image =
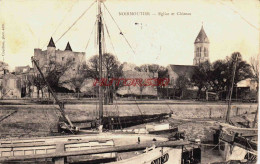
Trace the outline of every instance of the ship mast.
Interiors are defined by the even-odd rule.
[[[99,83],[100,81],[99,90],[99,119],[97,123],[98,125],[99,130],[102,131],[103,124],[102,126],[103,120],[102,122],[103,118],[103,89],[101,85],[102,77],[102,27],[101,6],[101,0],[98,0],[98,18],[97,16],[98,21],[98,25],[97,30],[98,30],[97,35],[98,40],[99,54]]]

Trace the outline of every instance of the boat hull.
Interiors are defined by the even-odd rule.
[[[159,142],[168,141],[168,139],[164,137],[154,135],[144,134],[134,134],[102,133],[97,134],[88,134],[78,135],[60,136],[46,137],[32,138],[16,139],[0,140],[0,159],[3,158],[8,160],[9,156],[11,158],[22,159],[27,157],[25,156],[32,156],[44,158],[48,158],[50,154],[69,153],[73,151],[83,151],[102,148],[107,148],[117,146],[121,146],[145,144],[152,144],[159,141]],[[113,152],[107,153],[102,153],[90,155],[86,156],[86,161],[97,160],[101,161],[106,159],[112,160],[117,158],[117,154]],[[70,161],[74,161],[81,158],[71,156],[67,159]]]
[[[168,164],[181,164],[182,156],[182,149],[180,148],[170,148],[164,147],[166,148],[156,148],[145,153],[137,155],[134,157],[119,161],[110,163],[108,164],[141,164],[148,163],[155,164],[159,163]]]

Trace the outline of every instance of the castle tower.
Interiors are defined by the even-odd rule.
[[[69,42],[68,42],[66,46],[65,51],[67,50],[68,51],[72,51],[72,49]]]
[[[194,45],[194,54],[193,65],[200,65],[198,64],[202,63],[206,61],[209,61],[209,45],[210,43],[208,38],[203,28],[203,26],[202,26],[200,31],[198,35],[195,40]]]
[[[47,64],[49,64],[50,60],[53,60],[51,59],[55,58],[55,53],[56,47],[52,37],[51,38],[47,47]]]

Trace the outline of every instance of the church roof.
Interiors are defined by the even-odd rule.
[[[179,76],[184,76],[191,77],[193,75],[194,69],[196,66],[192,65],[170,65],[171,70],[177,74]]]
[[[69,42],[68,42],[65,49],[66,50],[72,51],[71,47]]]
[[[54,43],[52,36],[47,47],[56,47]]]
[[[196,38],[194,43],[209,43],[209,40],[204,30],[203,26],[202,26],[200,31],[197,37],[198,38]]]

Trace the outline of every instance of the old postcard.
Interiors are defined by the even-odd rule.
[[[260,46],[259,36],[260,4],[258,0],[131,0],[0,0],[0,119],[0,163],[53,163],[57,164],[72,163],[97,164],[101,163],[126,164],[183,164],[212,163],[216,164],[231,163],[257,163],[257,156],[259,84],[259,58]]]

